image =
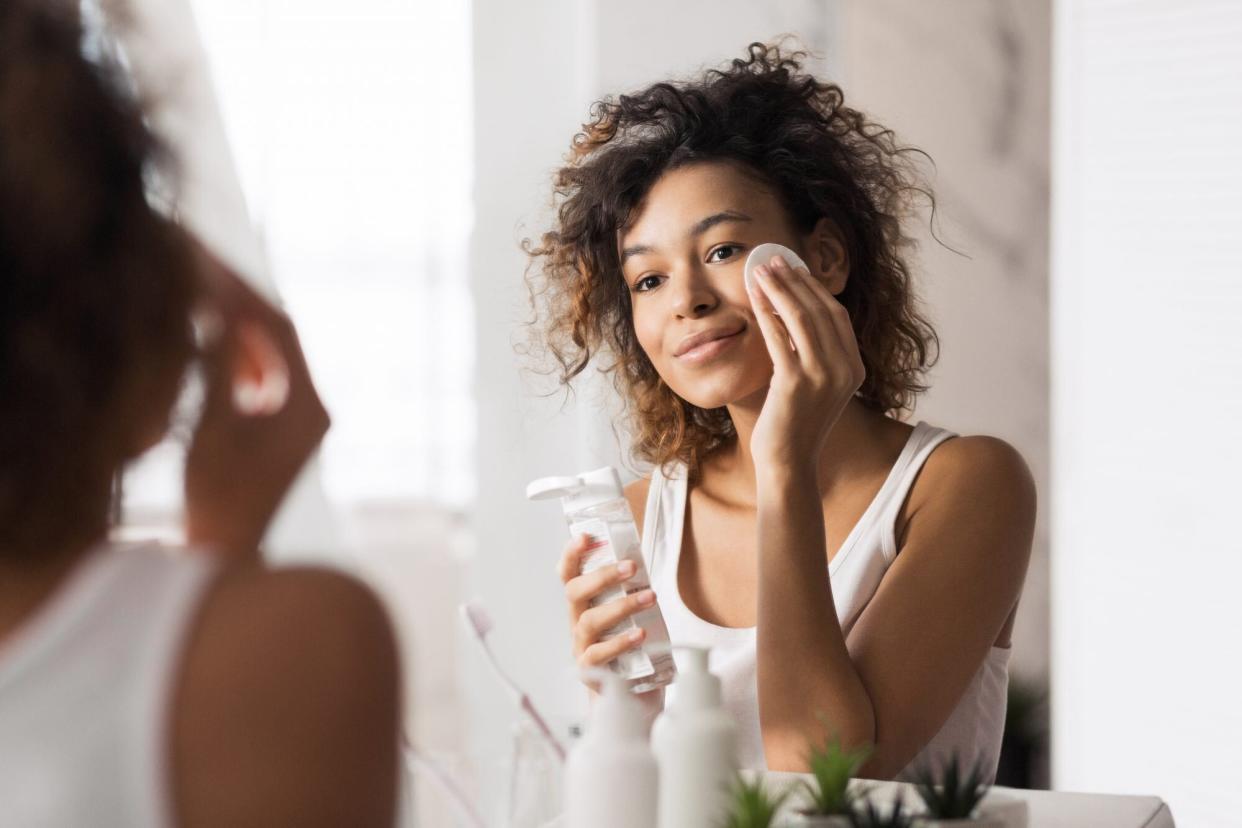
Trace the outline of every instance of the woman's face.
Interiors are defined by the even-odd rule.
[[[760,243],[775,242],[791,248],[815,267],[803,246],[811,240],[798,235],[774,193],[759,180],[727,162],[701,162],[667,172],[652,187],[635,222],[620,235],[622,273],[631,294],[632,318],[638,341],[662,378],[679,397],[707,410],[742,401],[766,389],[772,376],[772,364],[744,286],[743,267],[749,252]]]

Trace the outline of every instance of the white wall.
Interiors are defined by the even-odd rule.
[[[1057,4],[1054,278],[1054,670],[1054,781],[1059,788],[1163,794],[1182,827],[1239,825],[1241,810],[1242,686],[1237,665],[1242,617],[1242,547],[1237,528],[1242,411],[1242,266],[1242,49],[1242,5],[1198,0],[1175,3],[1059,0]]]
[[[915,0],[842,0],[839,32],[840,76],[848,101],[897,131],[899,139],[927,151],[935,162],[933,183],[938,201],[937,233],[954,252],[932,239],[926,223],[910,228],[920,247],[915,282],[926,302],[942,344],[941,361],[931,375],[932,389],[919,403],[915,417],[965,433],[987,433],[1007,439],[1021,451],[1035,475],[1041,501],[1034,550],[1014,635],[1013,674],[1043,686],[1048,672],[1048,508],[1049,493],[1048,352],[1048,215],[1050,12],[1048,0],[961,0],[951,3],[928,3]]]

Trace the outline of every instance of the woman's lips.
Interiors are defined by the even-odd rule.
[[[733,331],[710,335],[710,338],[704,338],[700,341],[688,343],[690,347],[680,350],[676,355],[677,359],[686,363],[699,364],[712,360],[740,340],[745,327]]]

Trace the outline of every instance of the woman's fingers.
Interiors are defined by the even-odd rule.
[[[838,340],[849,362],[857,371],[860,384],[865,377],[865,370],[851,318],[848,311],[823,283],[807,274],[805,281],[827,310],[826,319],[833,325]]]
[[[564,584],[569,607],[574,650],[583,666],[602,666],[640,643],[643,636],[629,640],[623,635],[600,642],[602,636],[632,615],[648,608],[655,603],[654,593],[648,589],[591,607],[591,602],[601,594],[622,584],[636,574],[637,566],[633,561],[625,560],[580,574],[582,560],[590,545],[590,536],[578,535],[567,544],[558,567],[558,572]]]
[[[761,289],[779,317],[796,352],[809,355],[818,352],[820,348],[811,311],[793,291],[790,285],[792,275],[786,270],[780,273],[771,265],[756,267],[754,272]]]
[[[799,361],[804,370],[824,378],[842,375],[843,369],[848,369],[848,378],[857,387],[866,376],[852,324],[848,312],[823,284],[813,277],[803,268],[792,269],[781,257],[775,257],[771,267],[776,282],[784,286],[788,296],[795,300],[805,313],[798,323],[808,331],[813,331],[817,347],[813,352],[799,348]],[[788,323],[786,310],[781,309],[781,318]]]
[[[598,642],[589,646],[581,652],[578,662],[581,667],[595,667],[604,666],[626,652],[640,646],[645,637],[645,630],[639,626],[631,630],[607,640]]]
[[[565,585],[566,596],[570,606],[571,615],[575,622],[587,609],[591,600],[607,589],[622,583],[635,574],[637,568],[633,561],[625,560],[615,564],[603,566],[569,580]]]
[[[746,285],[755,313],[755,317],[775,368],[779,372],[786,372],[792,369],[796,358],[790,346],[789,334],[785,327],[776,317],[776,310],[759,278],[767,266],[760,266],[755,269],[756,281]]]
[[[573,537],[568,542],[558,563],[558,575],[562,583],[565,584],[579,576],[581,567],[581,559],[589,544],[589,535],[581,534]]]
[[[583,651],[629,617],[654,605],[656,596],[652,590],[646,589],[599,605],[586,610],[580,616],[575,629],[576,649]]]
[[[806,269],[790,267],[783,257],[778,256],[773,258],[772,267],[778,280],[787,287],[790,293],[799,303],[806,313],[805,324],[811,334],[817,347],[813,351],[800,353],[800,358],[805,368],[812,368],[821,363],[824,354],[829,354],[838,348],[837,333],[820,297],[810,287],[812,280]]]

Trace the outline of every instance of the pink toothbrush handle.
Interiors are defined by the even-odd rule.
[[[566,754],[565,750],[548,725],[525,694],[521,698],[521,706],[540,731],[546,740],[552,747],[561,762],[566,761]]]

